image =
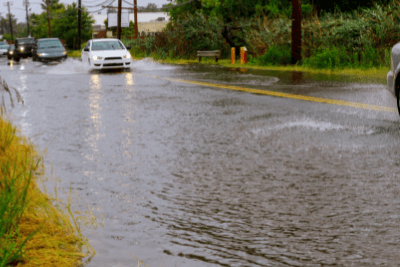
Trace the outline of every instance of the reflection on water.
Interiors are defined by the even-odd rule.
[[[296,85],[294,84],[299,84],[303,83],[303,72],[300,72],[295,71],[291,72],[292,75],[291,80],[291,84]]]
[[[21,123],[21,128],[23,133],[28,136],[32,134],[31,123],[27,117],[28,110],[25,109],[22,113],[21,115],[22,115],[23,120]],[[21,74],[20,77],[20,84],[21,84],[18,90],[25,102],[27,101],[27,96],[28,96],[26,91],[27,89],[27,78],[28,78],[26,74]]]
[[[93,153],[87,154],[86,159],[93,161],[98,154],[97,142],[101,139],[100,138],[105,135],[100,134],[100,128],[102,125],[101,117],[101,113],[102,109],[101,108],[100,103],[102,96],[102,91],[101,78],[99,74],[92,74],[91,77],[90,88],[89,90],[90,94],[88,100],[89,107],[90,113],[90,118],[92,122],[93,126],[88,129],[87,137],[86,142],[89,143]]]

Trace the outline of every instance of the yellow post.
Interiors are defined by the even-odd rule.
[[[240,50],[240,64],[245,64],[244,60],[244,56],[245,50],[244,52],[244,47],[241,47]]]
[[[232,47],[231,50],[231,64],[235,64],[235,47]]]

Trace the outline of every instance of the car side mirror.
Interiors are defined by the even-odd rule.
[[[131,48],[131,46],[126,46],[126,49],[130,50]]]
[[[84,48],[84,51],[88,52],[89,50],[89,48]]]

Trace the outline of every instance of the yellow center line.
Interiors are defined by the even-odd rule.
[[[235,86],[203,82],[188,80],[171,78],[151,75],[143,75],[152,78],[170,81],[172,82],[192,84],[204,86],[208,87],[212,87],[240,91],[251,93],[273,96],[287,98],[295,99],[314,102],[325,103],[335,105],[346,106],[363,109],[379,111],[383,112],[398,113],[397,108],[388,107],[348,101],[331,99],[316,97],[300,95],[278,92],[266,90],[248,88],[244,87]]]

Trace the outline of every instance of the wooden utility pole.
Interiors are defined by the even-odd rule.
[[[81,0],[78,0],[78,32],[77,45],[77,49],[80,50],[81,48]]]
[[[15,40],[14,39],[13,34],[12,21],[10,9],[10,5],[14,4],[13,3],[9,1],[7,2],[6,2],[3,4],[8,6],[9,21],[10,25],[11,41]]]
[[[49,36],[50,38],[52,37],[51,32],[51,27],[49,9],[50,4],[49,0],[46,0],[47,13],[48,25]]]
[[[27,22],[28,36],[30,36],[30,30],[29,19],[28,8],[29,4],[29,0],[24,0],[24,1],[23,5],[24,4],[26,8],[26,18]]]
[[[302,50],[301,48],[302,38],[301,31],[302,33],[301,26],[301,0],[292,0],[292,36],[291,57],[291,64],[295,64],[303,59],[301,54]]]
[[[118,6],[117,23],[117,38],[120,39],[121,39],[121,15],[122,11],[121,13],[122,0],[118,0]]]
[[[137,39],[138,37],[138,28],[137,13],[137,0],[134,0],[134,29],[135,33],[134,34],[134,38]]]

